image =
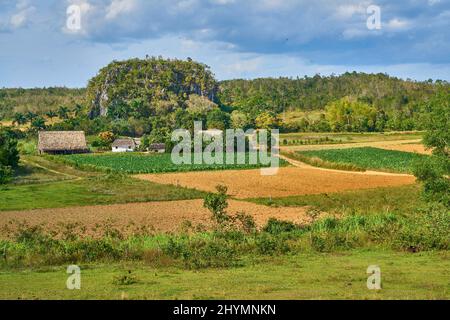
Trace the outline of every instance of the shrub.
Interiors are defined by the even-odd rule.
[[[230,218],[227,214],[225,210],[228,206],[227,197],[227,186],[218,185],[216,187],[217,193],[215,194],[211,193],[206,196],[204,200],[204,207],[211,211],[213,221],[217,223],[218,225],[222,225],[226,222],[230,220]]]
[[[9,183],[12,179],[12,172],[11,167],[7,166],[4,166],[0,165],[0,185]]]
[[[404,224],[396,240],[396,244],[404,249],[427,250],[433,249],[444,250],[448,250],[450,247],[450,211],[443,204],[437,203],[432,203],[414,215],[411,220]]]
[[[270,218],[267,223],[263,230],[265,232],[275,235],[287,232],[291,232],[299,228],[292,222],[278,220],[274,218]]]

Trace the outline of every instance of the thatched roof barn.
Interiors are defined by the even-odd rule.
[[[64,154],[85,153],[89,152],[86,142],[85,133],[82,131],[40,131],[39,133],[38,150],[40,154],[44,153],[53,154]]]

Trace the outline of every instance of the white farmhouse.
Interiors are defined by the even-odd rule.
[[[131,138],[124,138],[120,139],[117,139],[113,142],[112,147],[112,152],[134,152],[138,148],[138,144],[135,139]]]

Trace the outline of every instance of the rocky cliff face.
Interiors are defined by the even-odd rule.
[[[127,104],[136,99],[142,101],[151,108],[157,102],[175,98],[181,104],[188,99],[191,94],[202,96],[214,101],[217,91],[217,83],[208,66],[190,60],[186,61],[176,60],[166,60],[159,58],[151,58],[143,60],[136,59],[119,62],[114,62],[101,70],[97,76],[90,80],[87,90],[87,96],[90,107],[90,118],[108,115],[108,110],[113,106]]]

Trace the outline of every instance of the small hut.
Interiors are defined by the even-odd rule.
[[[122,139],[117,139],[113,142],[112,147],[112,152],[134,152],[138,147],[139,146],[136,140],[132,138],[120,138]]]
[[[152,145],[151,143],[148,149],[149,152],[158,153],[165,153],[166,151],[166,147],[165,143],[153,143]]]
[[[86,142],[85,133],[82,131],[40,131],[38,135],[38,150],[39,154],[72,154],[85,153],[89,152]]]

